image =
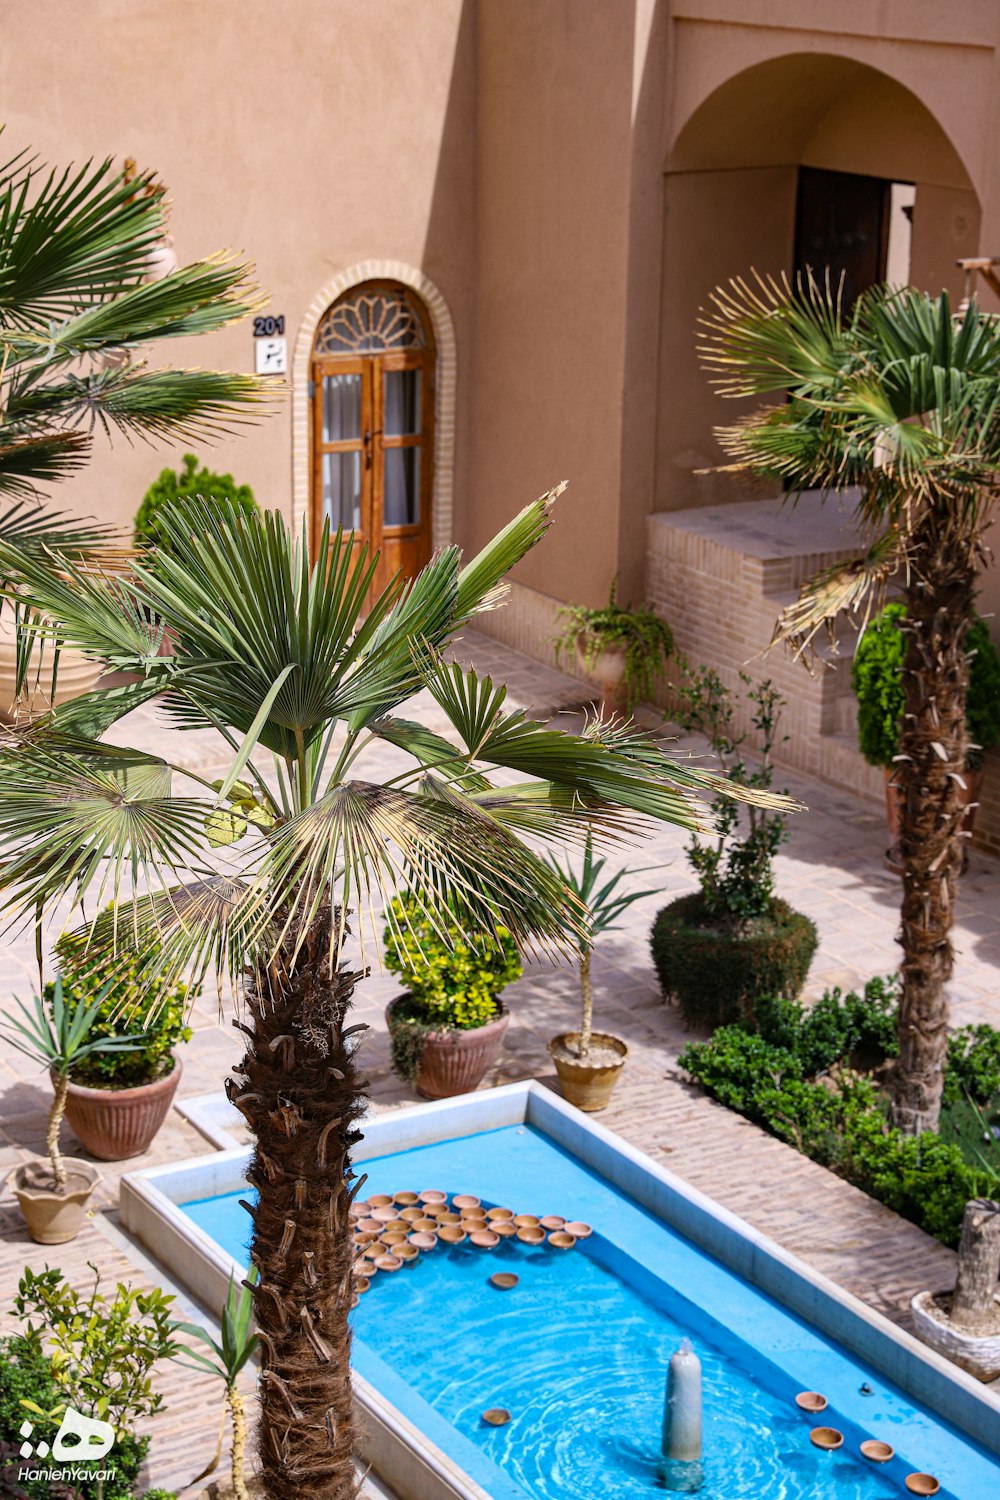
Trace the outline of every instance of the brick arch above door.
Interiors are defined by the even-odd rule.
[[[306,311],[296,337],[292,366],[292,519],[295,536],[309,537],[310,476],[309,383],[312,352],[317,328],[328,309],[344,292],[361,283],[380,280],[397,281],[414,291],[424,303],[432,325],[436,348],[436,360],[432,540],[435,551],[453,540],[455,413],[457,351],[453,322],[447,305],[438,288],[419,269],[398,261],[370,260],[345,268],[319,290]]]

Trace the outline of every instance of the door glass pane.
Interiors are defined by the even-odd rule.
[[[323,443],[359,439],[361,432],[361,374],[354,373],[323,377],[322,403],[323,411]]]
[[[384,508],[383,525],[388,526],[417,525],[420,519],[419,485],[420,475],[420,449],[416,447],[384,449]]]
[[[418,435],[420,431],[420,388],[421,372],[417,370],[390,370],[385,372],[384,431],[386,436]]]
[[[360,530],[361,470],[361,453],[354,452],[322,454],[323,518],[329,518],[334,531],[340,525],[345,531]]]

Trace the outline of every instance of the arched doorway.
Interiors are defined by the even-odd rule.
[[[373,589],[383,588],[397,571],[411,577],[430,559],[433,543],[433,493],[435,344],[431,323],[423,303],[411,289],[398,282],[380,279],[349,288],[328,308],[315,330],[310,365],[310,532],[314,553],[325,521],[351,535],[356,550],[364,542],[380,556]]]

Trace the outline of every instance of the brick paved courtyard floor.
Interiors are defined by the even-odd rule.
[[[632,907],[621,930],[608,934],[594,956],[596,1024],[623,1036],[631,1048],[626,1073],[602,1122],[884,1314],[905,1325],[910,1296],[925,1286],[947,1285],[953,1277],[954,1255],[911,1224],[687,1085],[675,1060],[691,1034],[661,1000],[649,957],[648,932],[658,907],[696,886],[684,856],[686,834],[663,828],[639,848],[612,856],[612,862],[647,867],[640,883],[658,892]],[[806,992],[813,997],[832,984],[846,986],[895,968],[899,881],[883,868],[884,824],[879,807],[789,773],[785,783],[808,807],[792,820],[790,840],[777,859],[778,892],[816,921],[821,940]],[[6,1327],[6,1304],[21,1266],[59,1263],[77,1280],[94,1261],[110,1279],[170,1278],[170,1268],[151,1265],[129,1245],[116,1220],[117,1191],[120,1172],[203,1153],[209,1147],[175,1108],[146,1157],[105,1169],[93,1216],[76,1242],[53,1251],[31,1245],[9,1193],[0,1200],[0,1328]],[[961,889],[955,933],[957,960],[951,994],[954,1024],[984,1020],[1000,1027],[1000,862],[974,851]],[[556,1087],[546,1049],[548,1037],[577,1023],[576,982],[572,972],[535,964],[504,994],[512,1013],[504,1057],[484,1086],[531,1077]],[[218,1394],[211,1379],[169,1366],[161,1381],[167,1404],[154,1420],[150,1483],[172,1487],[186,1483],[207,1461],[215,1442]],[[456,654],[511,685],[510,700],[574,728],[585,693],[580,684],[470,631]],[[19,1056],[5,1050],[0,1058],[0,1171],[42,1150],[49,1086]],[[217,1090],[240,1052],[238,1035],[214,993],[201,996],[193,1014],[194,1037],[184,1050],[180,1098]],[[383,1008],[399,987],[391,977],[375,974],[355,994],[356,1017],[371,1024],[364,1053],[376,1108],[390,1108],[413,1097],[390,1071]],[[116,740],[149,748],[202,774],[218,774],[225,763],[213,735],[175,731],[144,709],[116,728]],[[0,1000],[32,992],[35,971],[32,942],[10,942],[0,954]],[[437,708],[422,696],[408,705],[407,714],[434,725]],[[379,750],[368,767],[374,777],[392,763],[393,751]],[[701,753],[704,747],[692,739],[678,741],[678,753]],[[64,1146],[72,1153],[74,1137],[64,1128]]]

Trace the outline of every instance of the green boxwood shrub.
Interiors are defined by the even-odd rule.
[[[160,525],[160,518],[164,511],[186,498],[200,496],[209,501],[227,499],[240,510],[251,514],[259,511],[251,486],[237,485],[231,474],[220,474],[199,465],[199,460],[194,454],[185,454],[180,473],[166,467],[145,494],[135,517],[133,537],[135,547],[144,550],[155,547],[164,551],[165,541]]]
[[[758,996],[776,994],[793,999],[802,989],[819,940],[814,923],[779,898],[772,898],[767,916],[756,918],[737,933],[719,929],[701,891],[676,899],[658,913],[651,934],[652,957],[665,998],[675,998],[688,1024],[715,1027],[751,1017]]]
[[[192,1034],[185,1017],[194,995],[189,986],[180,983],[162,996],[155,1014],[150,1019],[142,1005],[142,989],[138,977],[138,960],[129,963],[124,957],[115,961],[113,982],[102,1005],[94,1030],[94,1036],[124,1036],[141,1032],[148,1038],[140,1050],[93,1055],[73,1070],[72,1081],[86,1087],[124,1089],[150,1084],[173,1070],[173,1048],[190,1038]],[[95,996],[106,980],[87,955],[85,937],[65,932],[54,947],[63,979],[63,992],[68,1001]],[[158,945],[147,943],[143,964],[158,951]],[[51,1007],[55,985],[46,985],[45,998]]]
[[[822,1083],[814,1075],[865,1051],[873,1058],[893,1055],[896,1000],[895,981],[872,980],[861,995],[829,991],[811,1011],[786,1001],[759,1002],[754,1011],[759,1033],[743,1025],[721,1026],[708,1042],[690,1044],[680,1056],[680,1065],[721,1103],[743,1115],[818,1162],[829,1167],[948,1245],[958,1244],[965,1204],[971,1197],[1000,1195],[1000,1172],[991,1165],[997,1159],[980,1148],[967,1155],[946,1129],[942,1134],[905,1135],[888,1124],[883,1102],[873,1082],[844,1066]],[[1000,1083],[1000,1033],[985,1026],[964,1028],[950,1039],[944,1099],[989,1101]]]
[[[859,747],[867,762],[875,766],[889,767],[898,751],[900,726],[904,709],[904,690],[901,676],[907,641],[900,624],[906,617],[906,605],[897,602],[886,606],[869,624],[857,646],[852,667],[852,684],[858,700]],[[982,764],[982,752],[1000,743],[1000,654],[992,643],[986,622],[976,614],[967,633],[967,651],[972,655],[967,708],[967,726],[971,742],[981,748],[970,752],[967,763],[971,770]]]

